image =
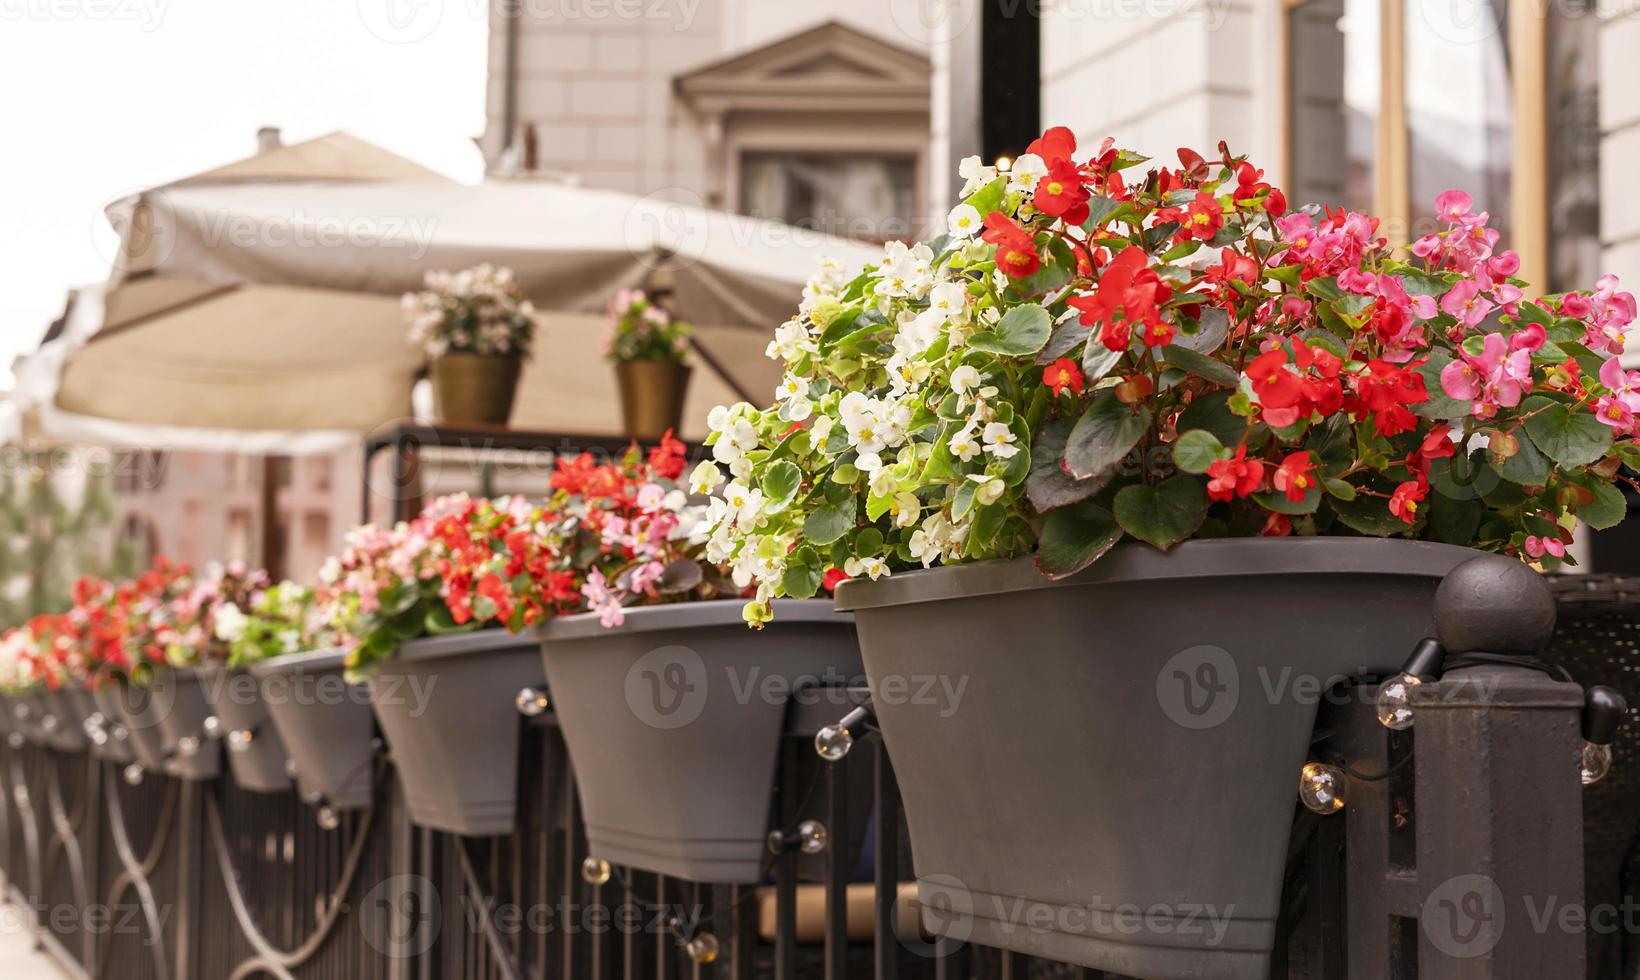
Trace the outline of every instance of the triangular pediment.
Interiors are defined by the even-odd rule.
[[[927,95],[932,65],[927,57],[835,20],[807,30],[693,69],[675,78],[676,89],[683,97],[733,101],[735,92],[753,92],[762,86],[794,87],[815,86],[817,93],[853,90]]]

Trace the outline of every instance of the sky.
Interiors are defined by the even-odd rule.
[[[482,177],[483,161],[472,141],[483,130],[487,36],[485,0],[0,0],[0,179],[7,197],[0,223],[0,387],[9,387],[12,358],[34,346],[48,323],[59,314],[70,286],[105,279],[116,240],[101,212],[105,204],[133,191],[180,178],[253,154],[260,126],[280,126],[288,143],[343,129],[465,182]]]

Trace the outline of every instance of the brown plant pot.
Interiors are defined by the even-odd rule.
[[[436,415],[439,421],[446,424],[503,426],[508,425],[523,361],[516,357],[489,357],[466,353],[448,353],[432,361],[431,370]]]
[[[626,435],[641,442],[656,442],[669,430],[679,430],[688,384],[692,369],[681,362],[644,360],[615,363]]]

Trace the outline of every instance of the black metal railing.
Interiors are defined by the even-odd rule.
[[[867,735],[836,762],[817,756],[813,736],[836,712],[834,699],[790,708],[768,824],[774,832],[761,884],[723,885],[685,881],[620,867],[590,866],[571,765],[552,712],[521,720],[520,817],[515,834],[493,838],[462,838],[414,827],[399,797],[389,756],[380,757],[374,805],[354,812],[323,811],[295,795],[244,792],[228,774],[204,783],[135,772],[117,764],[16,739],[0,742],[0,870],[14,900],[30,911],[40,941],[79,977],[143,980],[224,980],[268,976],[298,980],[750,980],[1118,978],[1092,970],[937,938],[925,932],[893,767],[878,737]],[[1564,730],[1571,703],[1494,713],[1497,696],[1542,682],[1502,668],[1488,703],[1468,703],[1446,690],[1444,706],[1419,720],[1424,735],[1444,724],[1450,752],[1415,751],[1410,736],[1378,727],[1368,697],[1354,696],[1323,713],[1322,725],[1359,770],[1385,776],[1356,785],[1344,814],[1319,818],[1297,807],[1273,976],[1283,978],[1581,976],[1582,936],[1517,937],[1503,949],[1538,951],[1530,967],[1500,956],[1449,974],[1422,918],[1432,891],[1466,870],[1536,894],[1582,895],[1579,827],[1558,825],[1550,862],[1532,824],[1507,825],[1525,811],[1471,806],[1476,794],[1541,785],[1541,767],[1567,762],[1531,749],[1539,733]],[[1562,794],[1547,804],[1575,814],[1582,801]]]

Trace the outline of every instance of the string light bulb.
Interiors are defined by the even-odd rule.
[[[1628,708],[1626,700],[1620,692],[1608,686],[1594,686],[1585,691],[1585,705],[1580,719],[1583,739],[1579,765],[1580,780],[1583,785],[1591,785],[1600,781],[1610,772],[1612,765],[1611,745],[1626,715]]]
[[[994,168],[998,174],[1005,174],[1011,171],[1014,161],[1011,156],[1004,154],[998,156],[994,163]]]
[[[332,831],[338,828],[340,824],[340,815],[337,809],[328,803],[319,807],[316,812],[316,821],[321,830]]]
[[[1375,701],[1377,718],[1385,728],[1398,731],[1411,728],[1413,724],[1412,691],[1425,681],[1439,678],[1446,652],[1436,639],[1426,637],[1419,642],[1399,673],[1381,683]]]
[[[837,762],[847,755],[852,748],[856,739],[866,731],[869,726],[875,723],[875,714],[869,701],[854,708],[835,724],[825,726],[818,731],[815,737],[815,750],[820,757],[829,762]]]
[[[608,861],[594,856],[589,856],[583,860],[581,867],[581,874],[584,881],[595,886],[600,886],[608,882],[612,876],[612,867]]]
[[[1338,767],[1310,760],[1302,767],[1299,785],[1299,797],[1304,806],[1315,813],[1326,815],[1335,813],[1344,808],[1347,797],[1347,777],[1343,770]]]
[[[143,781],[145,773],[142,767],[136,763],[131,763],[124,768],[123,774],[124,781],[131,786],[137,786]]]
[[[719,942],[711,932],[699,932],[690,939],[685,945],[685,952],[694,963],[702,965],[710,964],[716,961],[720,952]]]
[[[525,687],[518,692],[515,699],[515,704],[519,713],[527,717],[535,717],[541,715],[550,706],[550,702],[545,692],[533,687]]]

